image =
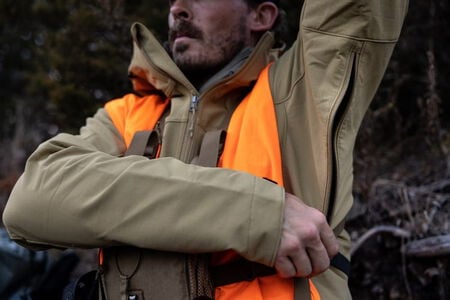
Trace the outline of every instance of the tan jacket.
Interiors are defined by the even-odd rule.
[[[284,204],[284,191],[281,187],[248,174],[224,169],[199,167],[188,163],[195,159],[204,131],[225,127],[230,115],[262,68],[275,58],[271,34],[264,35],[247,60],[232,62],[226,69],[229,73],[222,72],[197,92],[146,28],[136,23],[132,30],[135,48],[130,70],[135,77],[135,87],[143,94],[155,88],[171,98],[171,109],[165,123],[162,151],[163,158],[150,161],[138,156],[121,157],[127,147],[103,108],[87,122],[78,135],[60,134],[44,143],[30,156],[23,174],[12,192],[3,217],[11,237],[19,243],[36,247],[101,247],[125,244],[154,249],[189,252],[211,252],[233,249],[248,259],[272,266],[279,246]],[[366,110],[380,82],[397,39],[407,10],[407,0],[346,0],[342,1],[306,0],[303,8],[297,42],[270,68],[270,82],[277,114],[287,190],[328,215],[332,228],[341,224],[352,205],[352,153],[357,131]],[[349,299],[345,275],[332,268],[313,280],[324,299]],[[349,256],[349,236],[343,230],[339,236],[342,254]],[[192,102],[197,96],[200,102],[193,106]]]

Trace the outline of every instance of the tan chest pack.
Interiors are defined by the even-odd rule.
[[[100,263],[98,275],[100,299],[117,300],[169,299],[174,300],[191,300],[214,299],[214,291],[215,287],[245,280],[250,281],[258,277],[272,275],[276,273],[275,269],[242,259],[226,265],[215,267],[210,267],[210,254],[189,254],[150,250],[127,246],[106,248],[102,249],[100,253]],[[213,131],[205,134],[196,163],[202,166],[215,167],[222,150],[225,138],[225,131]],[[157,156],[160,140],[159,131],[154,130],[150,131],[137,131],[125,155],[142,155],[151,159]],[[160,128],[164,124],[159,124]]]

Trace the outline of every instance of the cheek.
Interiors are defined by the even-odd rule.
[[[204,29],[205,37],[208,37],[208,40],[214,40],[216,43],[220,41],[219,40],[229,36],[233,35],[233,28],[236,28],[235,23],[230,21],[229,19],[223,18],[223,16],[218,17],[217,15],[214,20],[211,20],[207,23],[204,24],[209,24],[209,26],[205,26]]]
[[[221,32],[225,30],[229,30],[234,27],[235,27],[236,23],[243,19],[239,16],[241,16],[241,12],[239,10],[235,9],[230,10],[230,8],[221,6],[220,5],[213,10],[215,11],[210,11],[210,14],[204,15],[198,19],[199,24],[205,24],[204,29],[210,33],[213,32]]]

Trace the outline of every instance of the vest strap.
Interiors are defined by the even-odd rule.
[[[130,144],[124,155],[126,156],[131,155],[137,155],[144,156],[151,159],[156,157],[158,149],[159,143],[159,139],[157,130],[145,130],[143,131],[137,131],[134,136]]]
[[[259,277],[274,275],[277,273],[275,269],[262,264],[257,263],[246,260],[247,259],[240,258],[240,259],[221,265],[211,267],[211,273],[213,284],[216,287],[227,285],[233,283],[244,281],[251,281]]]
[[[217,287],[243,281],[251,281],[259,277],[275,275],[277,272],[274,268],[261,264],[249,261],[242,258],[235,261],[221,265],[211,267],[211,274],[214,287]],[[350,263],[348,259],[339,252],[335,257],[332,258],[330,264],[334,267],[345,273],[348,277],[350,270]],[[305,283],[305,287],[300,287],[298,291],[301,292],[303,296],[310,295],[309,290],[309,286],[307,280],[303,280]],[[304,284],[301,282],[300,286]],[[301,281],[301,278],[297,279]],[[304,291],[308,291],[305,294]],[[306,298],[300,298],[303,300]]]
[[[344,255],[339,252],[338,254],[331,259],[330,264],[332,266],[336,268],[344,273],[349,277],[350,273],[351,266],[350,262]]]
[[[198,158],[197,165],[207,167],[217,167],[217,162],[223,150],[225,140],[226,136],[226,130],[215,130],[213,131],[206,132],[203,138]]]
[[[344,273],[345,273],[348,278],[350,274],[351,265],[350,262],[343,254],[339,252],[338,254],[331,259],[330,264],[332,266],[338,269]],[[337,238],[337,236],[344,230],[345,224],[345,220],[343,220],[336,226],[334,230],[333,230]]]
[[[294,291],[294,300],[311,300],[311,293],[310,289],[309,280],[306,278],[295,278]]]

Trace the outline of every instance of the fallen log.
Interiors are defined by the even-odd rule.
[[[409,256],[422,257],[429,257],[446,256],[450,255],[450,235],[442,235],[438,236],[435,236],[413,241],[408,242],[405,246],[403,252],[404,250],[405,255]]]
[[[401,238],[408,238],[411,236],[410,232],[398,227],[390,225],[380,225],[372,228],[365,233],[359,238],[353,244],[351,248],[350,253],[352,255],[370,238],[375,235],[381,233],[388,233]]]

